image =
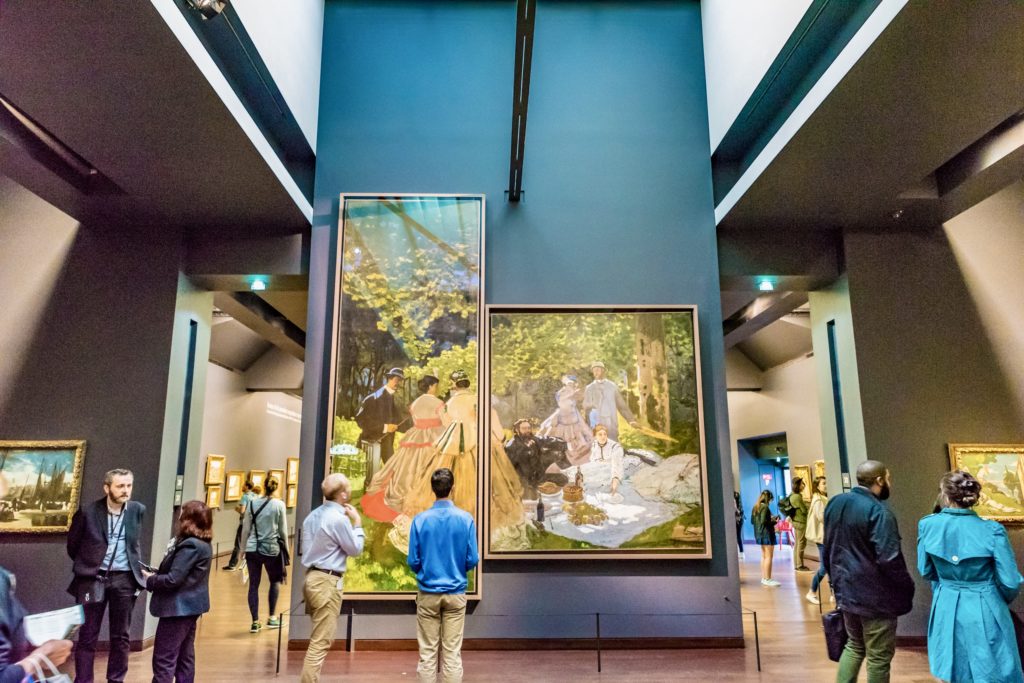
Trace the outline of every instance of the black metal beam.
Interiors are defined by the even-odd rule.
[[[534,34],[534,23],[536,7],[536,0],[518,0],[517,9],[516,51],[512,111],[512,123],[510,169],[508,197],[510,202],[518,202],[521,198],[524,155]]]

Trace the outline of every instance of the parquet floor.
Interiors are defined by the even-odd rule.
[[[761,587],[756,547],[750,547],[741,569],[743,604],[758,613],[763,672],[756,672],[752,619],[744,618],[748,647],[743,650],[696,650],[606,651],[603,655],[603,673],[597,674],[595,654],[587,652],[544,652],[472,651],[464,653],[465,681],[574,683],[592,681],[660,683],[670,681],[776,681],[781,678],[808,683],[834,681],[835,665],[826,658],[817,607],[802,599],[809,586],[811,573],[794,573],[788,547],[776,555],[775,577],[783,583],[779,588]],[[282,673],[276,677],[274,672],[278,632],[265,630],[258,635],[249,635],[245,591],[237,573],[218,571],[211,579],[212,610],[202,621],[197,642],[197,682],[206,683],[245,681],[249,683],[298,680],[303,653],[282,650]],[[355,652],[332,651],[325,664],[322,681],[382,682],[415,680],[416,652]],[[924,683],[936,680],[929,675],[926,652],[922,649],[898,649],[894,664],[892,681],[902,683]],[[140,683],[151,680],[150,650],[132,654],[128,683]],[[96,668],[97,680],[102,680],[106,660],[99,655]],[[281,634],[286,646],[287,629]]]

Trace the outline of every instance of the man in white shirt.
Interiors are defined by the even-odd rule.
[[[617,385],[613,382],[605,378],[606,369],[602,361],[596,361],[591,364],[591,371],[595,381],[587,385],[584,392],[583,409],[592,429],[599,424],[605,425],[608,430],[608,437],[614,441],[618,441],[618,414],[620,413],[633,428],[637,427],[638,423],[621,394]]]
[[[351,495],[351,485],[343,474],[329,474],[321,486],[325,502],[311,512],[304,522],[302,538],[302,562],[307,570],[304,586],[305,609],[312,619],[312,631],[300,678],[301,683],[318,683],[323,662],[333,642],[342,603],[344,574],[349,556],[358,556],[364,549],[364,535],[359,514],[349,502]]]

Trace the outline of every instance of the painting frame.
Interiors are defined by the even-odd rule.
[[[821,459],[815,460],[812,464],[812,468],[813,476],[816,480],[819,477],[826,477],[826,472],[825,461]]]
[[[578,550],[521,550],[515,551],[495,550],[491,545],[491,502],[494,496],[492,489],[492,461],[490,448],[484,450],[489,456],[482,458],[488,503],[484,505],[483,541],[480,554],[487,560],[664,560],[707,560],[713,557],[713,540],[711,536],[711,514],[709,502],[707,440],[704,407],[704,386],[701,373],[700,333],[698,305],[690,304],[668,305],[612,305],[590,304],[567,305],[492,304],[486,306],[484,318],[485,334],[483,370],[484,379],[483,392],[488,398],[488,409],[480,411],[486,420],[482,434],[491,434],[492,401],[496,387],[492,386],[492,366],[494,362],[494,351],[492,335],[492,319],[494,315],[513,313],[604,313],[621,314],[690,313],[690,331],[692,343],[693,400],[695,404],[694,422],[696,429],[697,458],[700,474],[699,491],[703,539],[703,552],[692,552],[666,548],[609,548]]]
[[[70,467],[71,484],[68,490],[65,522],[57,524],[34,524],[27,527],[5,526],[6,522],[0,522],[0,536],[11,534],[54,534],[67,533],[70,528],[72,516],[80,505],[83,473],[87,441],[83,439],[66,439],[62,440],[0,440],[0,451],[8,451],[3,454],[3,464],[7,465],[7,460],[10,455],[9,451],[45,451],[72,452]],[[37,468],[36,474],[38,482],[43,470]],[[15,487],[12,482],[10,496]],[[4,467],[0,467],[1,474]]]
[[[245,478],[245,472],[241,470],[226,471],[226,481],[224,487],[224,495],[223,500],[226,502],[234,502],[240,500],[243,493]]]
[[[983,497],[974,509],[980,517],[1011,525],[1024,525],[1024,444],[989,444],[967,443],[948,443],[948,452],[951,469],[967,471],[981,483]],[[1017,485],[1017,504],[1021,511],[1015,514],[1007,514],[1001,511],[985,512],[994,506],[1007,507],[992,497],[992,493],[1004,494],[998,490],[999,486],[986,476],[982,469],[969,460],[979,457],[1007,457],[1013,460]],[[985,502],[984,498],[988,498],[990,502]],[[1008,466],[1004,462],[1004,470]],[[1003,475],[1010,474],[1007,470]]]
[[[265,483],[267,474],[266,470],[252,469],[248,471],[247,480],[251,482],[254,487],[259,486],[262,493]]]
[[[339,379],[339,351],[341,347],[341,327],[348,305],[344,288],[345,249],[350,229],[346,223],[347,207],[350,201],[436,200],[440,202],[463,200],[472,205],[473,219],[472,225],[476,227],[475,242],[464,254],[474,262],[475,275],[474,294],[466,301],[473,301],[475,324],[467,326],[466,331],[471,332],[475,345],[475,371],[470,378],[476,391],[478,406],[482,405],[482,336],[485,296],[486,217],[487,213],[486,195],[478,193],[340,193],[336,246],[332,268],[335,277],[334,291],[329,293],[332,318],[326,334],[331,351],[330,365],[325,374],[325,379],[330,388],[328,392],[328,414],[332,423],[338,414],[339,389],[342,385]],[[415,600],[417,593],[415,578],[411,574],[408,589],[397,590],[357,587],[353,580],[362,561],[374,561],[367,552],[358,559],[350,560],[347,578],[346,600]],[[473,513],[477,526],[477,541],[481,540],[483,468],[478,465],[476,469],[477,491]],[[474,601],[481,599],[483,589],[483,568],[479,566],[473,572],[466,594],[467,600]],[[328,424],[323,455],[330,473],[335,465],[332,450],[335,438],[335,424]],[[479,414],[476,421],[478,435],[482,433],[483,419]],[[353,503],[357,506],[361,492],[357,488],[353,493]],[[363,455],[346,453],[348,460],[358,460]],[[351,480],[363,477],[341,469]],[[439,376],[443,383],[449,378]],[[478,437],[478,449],[481,441]]]
[[[296,457],[286,458],[286,464],[285,485],[294,485],[298,484],[300,462],[300,458]]]
[[[285,469],[272,469],[267,472],[266,482],[272,479],[277,479],[278,486],[274,493],[271,497],[277,499],[282,499],[284,495],[285,481],[284,482],[285,474]]]
[[[226,456],[212,454],[208,454],[206,461],[204,473],[204,486],[222,485],[225,483],[226,463]]]
[[[285,500],[286,508],[291,509],[296,507],[297,503],[297,491],[298,487],[295,483],[290,485],[286,485],[286,491]]]
[[[793,465],[791,468],[791,481],[797,477],[801,477],[804,484],[804,488],[801,492],[801,496],[808,504],[811,500],[813,481],[811,477],[811,465]]]
[[[214,485],[206,488],[204,501],[207,507],[213,510],[219,510],[224,502],[222,485]]]

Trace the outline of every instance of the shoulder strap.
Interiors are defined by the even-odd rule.
[[[253,501],[250,501],[249,508],[251,514],[253,531],[256,535],[257,551],[259,547],[259,536],[258,527],[256,523],[256,519],[258,516],[271,501],[271,498],[268,497],[258,510],[254,509]]]

